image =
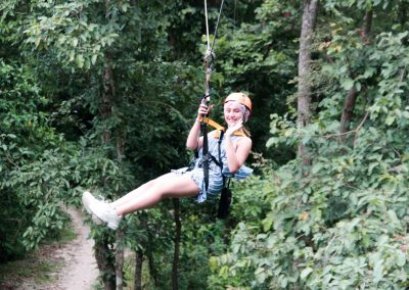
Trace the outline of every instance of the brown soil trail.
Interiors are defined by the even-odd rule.
[[[67,213],[71,216],[73,228],[77,235],[75,239],[62,248],[59,254],[65,261],[64,265],[58,274],[58,280],[56,283],[56,289],[67,290],[91,290],[98,276],[98,271],[95,259],[93,253],[93,247],[94,241],[88,238],[89,232],[90,231],[88,226],[84,224],[82,215],[79,210],[68,208]]]
[[[52,282],[37,282],[36,277],[27,277],[25,278],[13,276],[13,273],[9,273],[9,276],[0,285],[0,290],[92,290],[97,281],[98,271],[93,252],[94,241],[88,238],[90,230],[88,225],[84,224],[83,217],[80,210],[72,208],[65,208],[65,210],[70,217],[72,229],[76,235],[75,239],[61,245],[47,245],[43,247],[38,251],[37,256],[26,260],[22,265],[23,268],[25,263],[29,264],[26,266],[31,267],[31,263],[37,263],[38,260],[47,261],[51,264],[55,264],[55,269],[49,273],[43,273],[47,276],[51,278]]]

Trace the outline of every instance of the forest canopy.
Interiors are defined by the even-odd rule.
[[[207,1],[210,31],[215,56],[211,80],[212,118],[221,122],[222,99],[234,90],[250,94],[254,107],[248,127],[252,134],[253,148],[248,165],[256,170],[250,179],[232,184],[233,202],[229,218],[222,220],[216,219],[217,199],[198,206],[192,199],[169,200],[152,209],[141,211],[126,218],[118,232],[112,232],[93,224],[91,236],[95,241],[95,252],[104,289],[119,289],[115,282],[122,274],[121,254],[126,246],[136,253],[134,289],[404,289],[408,288],[409,128],[409,0],[376,0],[226,1],[220,11],[221,1]],[[185,149],[185,140],[204,92],[203,56],[206,50],[205,10],[202,1],[42,0],[29,1],[3,0],[0,7],[0,264],[22,257],[58,233],[68,223],[61,205],[79,206],[82,192],[87,189],[109,200],[120,196],[151,178],[188,164],[193,155]],[[219,16],[218,33],[214,30]]]

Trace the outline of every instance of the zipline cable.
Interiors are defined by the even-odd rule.
[[[216,22],[214,33],[213,41],[210,46],[210,41],[209,22],[208,11],[207,0],[204,0],[205,20],[206,32],[207,48],[204,56],[205,72],[205,92],[204,97],[208,103],[210,95],[210,80],[212,69],[212,64],[215,58],[215,55],[213,50],[216,42],[218,29],[223,9],[224,4],[224,0],[222,0]]]
[[[216,24],[215,29],[213,42],[211,48],[213,50],[216,41],[218,28],[222,12],[224,3],[224,0],[222,0],[222,2],[220,6],[219,12]]]
[[[209,32],[208,15],[207,2],[208,1],[204,0],[205,19],[206,32],[207,42],[207,50],[210,50],[210,37]]]

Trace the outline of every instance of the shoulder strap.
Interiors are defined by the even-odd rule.
[[[224,135],[224,130],[220,130],[220,134],[218,142],[218,152],[219,166],[221,170],[221,174],[223,170],[223,164],[221,156],[221,145]],[[223,178],[224,180],[224,177]]]
[[[229,210],[232,200],[232,193],[229,187],[230,187],[230,183],[231,179],[229,177],[225,177],[223,174],[223,164],[221,156],[221,145],[224,135],[224,130],[220,130],[220,136],[218,142],[218,148],[219,166],[221,171],[223,182],[223,187],[220,196],[218,209],[217,216],[220,219],[225,219],[229,214]]]
[[[218,142],[218,153],[219,165],[223,179],[223,187],[226,187],[228,188],[230,184],[230,178],[225,177],[223,174],[223,162],[221,156],[221,145],[224,135],[224,130],[221,130],[220,132],[220,136]],[[226,185],[226,178],[227,180],[227,187]]]

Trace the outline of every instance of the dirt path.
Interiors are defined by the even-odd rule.
[[[72,224],[77,235],[76,239],[70,242],[58,251],[56,254],[63,258],[64,262],[64,265],[58,274],[58,280],[55,284],[55,289],[62,290],[87,290],[91,289],[96,280],[98,275],[98,271],[95,259],[93,253],[93,239],[88,239],[89,231],[89,227],[83,223],[83,219],[79,210],[68,208],[67,213],[71,216]]]
[[[21,276],[11,271],[6,274],[6,278],[0,285],[0,290],[92,290],[99,274],[93,252],[93,247],[94,241],[88,238],[90,228],[84,224],[81,211],[73,208],[65,208],[66,213],[71,217],[73,230],[76,234],[76,239],[63,244],[53,244],[42,246],[35,255],[19,262],[16,267],[20,269],[26,266],[28,270],[32,267],[41,267],[42,261],[45,261],[55,265],[55,271],[40,273],[41,277],[25,276]],[[41,279],[43,274],[48,277],[54,282],[38,282],[37,278]]]

